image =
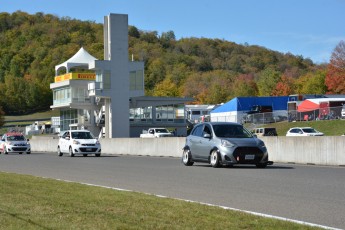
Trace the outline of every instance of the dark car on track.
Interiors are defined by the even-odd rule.
[[[240,124],[228,122],[206,122],[198,124],[194,127],[189,136],[186,137],[186,142],[183,151],[182,161],[184,165],[189,166],[194,165],[194,162],[202,162],[211,164],[212,167],[229,166],[237,164],[252,164],[259,168],[264,168],[268,165],[272,165],[273,161],[269,161],[267,149],[263,141],[255,137],[253,134]]]

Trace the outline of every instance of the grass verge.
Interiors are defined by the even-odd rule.
[[[57,110],[50,110],[48,111],[35,113],[33,114],[17,116],[5,116],[5,122],[8,121],[14,121],[27,120],[44,119],[50,120],[52,118],[50,117],[59,116],[59,111]]]
[[[275,127],[279,136],[285,136],[287,131],[290,129],[288,128],[297,127],[312,127],[323,133],[327,136],[339,136],[345,133],[345,120],[323,120],[319,121],[311,121],[289,122],[285,122],[273,123],[262,126],[263,127]]]
[[[0,229],[317,229],[317,228],[284,221],[256,216],[248,214],[205,205],[149,195],[133,192],[120,191],[74,183],[70,183],[49,179],[39,178],[31,176],[0,172]]]

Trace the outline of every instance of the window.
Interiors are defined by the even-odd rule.
[[[111,89],[111,72],[109,70],[105,70],[104,72],[103,79],[103,89]]]
[[[143,86],[144,78],[142,69],[137,71],[131,71],[130,74],[130,90],[143,90]]]
[[[111,71],[109,70],[103,70],[105,71],[100,70],[98,71],[96,71],[96,82],[99,82],[100,84],[100,89],[110,89],[111,87]]]
[[[203,132],[203,125],[200,125],[196,127],[195,128],[192,133],[191,135],[196,136],[197,136],[201,137]]]
[[[211,135],[211,131],[209,126],[206,125],[204,128],[203,135],[207,134]]]
[[[60,110],[60,129],[63,130],[69,130],[70,128],[69,124],[74,124],[78,123],[78,110],[76,109],[67,109],[65,110]]]
[[[65,103],[70,103],[71,101],[71,89],[69,88],[60,88],[53,91],[53,104],[56,105],[62,104]]]

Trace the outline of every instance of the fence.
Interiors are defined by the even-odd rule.
[[[324,107],[314,110],[299,112],[294,110],[288,112],[288,120],[291,121],[303,121],[322,120],[331,120],[345,118],[344,115],[342,118],[342,109],[345,113],[345,107],[341,106],[337,106],[339,107]]]

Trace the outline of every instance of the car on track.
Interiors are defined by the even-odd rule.
[[[315,129],[311,127],[294,127],[292,128],[291,128],[287,131],[286,136],[324,136],[324,133],[320,132]]]
[[[252,164],[259,168],[264,168],[268,165],[272,165],[273,161],[269,161],[267,149],[263,141],[257,138],[241,124],[229,122],[207,122],[198,124],[194,127],[189,136],[186,137],[186,142],[183,148],[182,163],[187,166],[192,166],[196,162],[210,163],[212,167],[231,166],[238,164]]]
[[[59,140],[57,148],[58,156],[63,156],[64,153],[66,153],[73,157],[76,155],[82,155],[86,157],[87,156],[91,154],[94,154],[98,158],[101,154],[101,145],[98,139],[93,136],[90,131],[86,130],[67,130],[69,131],[64,131],[60,137]]]
[[[31,154],[31,146],[29,141],[30,140],[25,138],[25,137],[22,133],[16,132],[8,132],[2,136],[0,144],[0,153],[8,154],[9,153],[16,153],[23,154],[21,153]]]

